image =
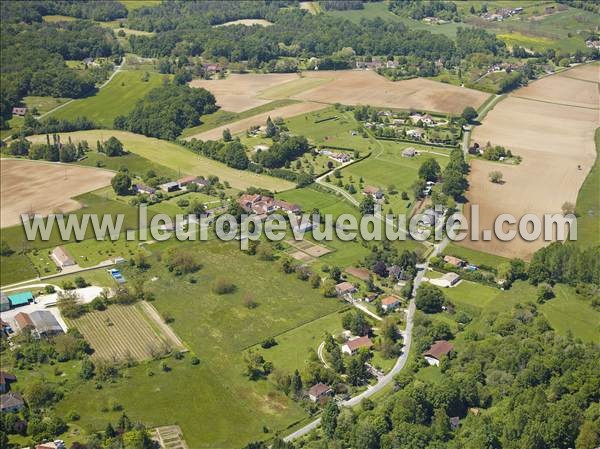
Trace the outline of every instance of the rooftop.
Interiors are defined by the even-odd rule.
[[[423,353],[424,356],[428,356],[439,360],[441,356],[447,355],[449,353],[453,350],[453,345],[449,342],[445,340],[437,340],[429,349],[429,350]]]

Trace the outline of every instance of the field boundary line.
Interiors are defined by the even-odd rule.
[[[276,334],[272,335],[273,338],[276,338],[287,333],[305,326],[324,318],[334,314],[340,314],[352,308],[351,306],[349,307],[344,304],[340,309],[320,316],[300,323],[293,327],[291,327]],[[256,342],[246,346],[238,351],[243,352],[260,344],[260,342]]]
[[[563,103],[551,101],[539,99],[527,97],[512,94],[511,97],[525,100],[550,104],[561,106],[572,107],[577,108],[597,111],[600,110],[600,108],[596,108],[565,103]]]
[[[146,301],[142,301],[139,303],[146,315],[155,322],[164,333],[167,338],[171,340],[174,345],[182,349],[186,349],[186,347],[182,341],[179,337],[170,326],[163,321],[159,313],[154,306]]]

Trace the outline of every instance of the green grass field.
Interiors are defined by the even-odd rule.
[[[156,6],[160,4],[162,0],[119,0],[127,9],[129,11],[145,7],[151,7]]]
[[[357,130],[360,126],[351,113],[337,111],[333,106],[325,109],[310,113],[297,116],[286,120],[286,124],[291,132],[295,134],[307,136],[310,142],[323,147],[332,146],[347,148],[365,153],[369,151],[373,145],[373,139],[365,139],[360,134],[352,135],[352,131]],[[330,117],[338,117],[335,119],[316,122]]]
[[[104,154],[93,151],[89,151],[86,155],[85,159],[77,162],[77,164],[94,167],[100,167],[112,170],[117,171],[124,167],[126,167],[131,175],[143,177],[149,170],[153,170],[158,176],[174,179],[178,176],[178,172],[174,170],[153,162],[152,161],[134,153],[130,153],[123,156],[115,156],[109,157]],[[95,142],[88,142],[93,149]]]
[[[120,115],[125,115],[133,109],[137,101],[144,97],[151,89],[161,86],[163,78],[169,75],[163,75],[153,72],[149,72],[149,78],[147,82],[142,81],[143,72],[132,70],[123,70],[115,75],[113,79],[94,96],[76,100],[49,115],[59,119],[73,119],[84,116],[96,123],[105,127],[112,127],[114,118]]]
[[[364,9],[359,10],[333,11],[327,11],[326,14],[337,17],[340,17],[351,21],[358,24],[362,18],[371,20],[376,18],[380,18],[387,21],[405,23],[410,29],[421,29],[429,31],[436,34],[443,34],[453,38],[456,34],[456,31],[459,26],[466,26],[463,24],[450,23],[441,25],[429,25],[423,22],[406,17],[401,17],[394,14],[388,10],[387,2],[375,2],[371,3],[365,3]]]
[[[599,243],[600,241],[600,143],[600,127],[595,132],[596,153],[597,152],[595,163],[587,177],[579,192],[576,204],[576,209],[578,216],[577,230],[578,234],[578,244],[586,246]]]
[[[162,373],[155,362],[127,369],[127,377],[100,390],[95,389],[93,383],[80,384],[56,406],[61,415],[74,408],[82,415],[79,425],[88,431],[104,428],[108,419],[114,419],[114,414],[98,412],[102,405],[112,398],[123,405],[125,411],[133,420],[140,420],[149,425],[179,424],[189,445],[194,448],[239,447],[247,441],[261,438],[263,424],[274,430],[280,430],[307,417],[301,407],[276,391],[270,381],[251,382],[244,376],[243,351],[270,336],[288,333],[302,325],[330,315],[345,306],[334,299],[325,299],[307,283],[281,273],[273,264],[241,253],[236,244],[224,244],[218,241],[188,244],[199,254],[203,268],[192,276],[175,277],[155,256],[151,260],[152,267],[143,274],[124,266],[124,276],[132,282],[137,278],[142,279],[156,297],[154,305],[162,313],[168,312],[175,318],[172,327],[183,341],[201,360],[200,366],[192,367],[188,358],[182,362],[167,360],[172,372]],[[238,287],[235,293],[221,296],[214,294],[211,288],[215,279],[226,277]],[[248,310],[243,304],[243,298],[251,294],[259,306]],[[162,250],[176,243],[155,244],[153,250]],[[151,368],[156,374],[150,378],[145,372]],[[283,370],[288,369],[284,361],[279,361]],[[154,277],[159,278],[156,282],[148,281]],[[195,278],[195,283],[188,282],[191,277]],[[169,415],[163,414],[166,409],[170,410]],[[174,407],[177,403],[186,407]],[[243,270],[234,268],[243,265]]]
[[[455,243],[450,243],[444,251],[444,255],[451,255],[467,261],[472,264],[479,265],[485,265],[496,268],[501,264],[510,260],[507,258],[462,247]]]
[[[37,109],[38,114],[43,114],[66,102],[70,100],[69,98],[58,98],[38,96],[26,96],[23,100],[29,109]]]
[[[296,369],[301,370],[310,359],[311,349],[315,354],[318,347],[324,339],[324,333],[331,333],[335,335],[343,330],[341,324],[341,314],[336,311],[330,314],[286,332],[280,335],[276,336],[277,345],[268,349],[264,349],[257,345],[251,348],[260,352],[268,360],[272,362],[275,366],[288,372],[292,372]]]
[[[123,143],[126,150],[139,155],[158,164],[183,174],[200,175],[207,177],[213,175],[218,176],[221,181],[228,181],[233,189],[244,190],[250,186],[254,186],[274,191],[281,191],[293,188],[294,184],[285,180],[230,168],[223,164],[195,154],[191,151],[177,144],[124,131],[110,130],[91,130],[68,133],[61,133],[61,137],[66,140],[70,137],[75,142],[86,140],[90,143],[100,140],[104,141],[113,135]],[[28,139],[35,142],[43,141],[46,136],[33,136]]]

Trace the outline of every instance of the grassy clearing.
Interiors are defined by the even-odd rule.
[[[600,243],[600,144],[600,128],[597,128],[595,135],[596,152],[597,152],[595,163],[587,177],[579,192],[576,205],[576,209],[579,216],[577,230],[578,236],[578,244],[587,246]]]
[[[174,170],[153,162],[150,160],[136,154],[132,153],[122,156],[115,156],[109,157],[102,153],[92,151],[87,153],[85,158],[77,163],[81,165],[104,168],[117,171],[126,166],[130,174],[137,176],[144,176],[149,170],[153,170],[159,176],[173,179],[177,177],[178,173]],[[93,149],[95,142],[88,142]]]
[[[6,285],[36,277],[38,274],[27,255],[18,254],[14,254],[10,256],[0,256],[0,285]]]
[[[43,114],[65,103],[71,99],[67,98],[57,98],[41,96],[26,96],[23,100],[28,108],[31,110],[36,109],[38,114]]]
[[[198,155],[175,143],[131,133],[126,131],[108,130],[92,130],[60,134],[65,141],[70,137],[75,142],[86,140],[90,143],[100,140],[107,140],[110,136],[114,136],[122,142],[126,150],[139,155],[158,164],[183,174],[200,175],[207,177],[213,175],[218,176],[221,181],[228,181],[233,189],[243,190],[251,186],[259,187],[275,191],[281,191],[293,188],[294,184],[285,180],[230,168],[223,164]],[[30,141],[41,141],[46,136],[31,136]]]
[[[190,364],[188,355],[183,361],[167,360],[171,372],[165,373],[154,362],[127,369],[126,377],[99,390],[94,389],[93,383],[82,384],[70,391],[57,407],[60,414],[76,408],[81,415],[80,425],[87,431],[105,428],[107,420],[116,418],[114,413],[99,413],[99,409],[111,399],[120,404],[131,418],[152,425],[179,423],[189,445],[196,448],[240,447],[249,440],[255,440],[263,436],[262,426],[266,425],[274,432],[307,417],[301,407],[276,391],[270,381],[250,382],[244,375],[243,351],[270,336],[282,335],[306,323],[313,322],[342,308],[343,304],[334,299],[325,299],[307,283],[283,274],[270,262],[264,262],[240,252],[236,245],[217,242],[189,243],[201,256],[203,268],[196,274],[178,277],[169,272],[157,258],[151,258],[152,267],[145,274],[124,266],[124,275],[133,282],[139,277],[157,298],[154,304],[160,313],[168,312],[174,317],[173,328],[202,362],[196,368]],[[234,294],[218,296],[211,291],[216,278],[226,277],[238,287]],[[244,307],[243,298],[250,293],[259,305],[254,310]],[[167,242],[154,245],[161,250],[178,243]],[[149,280],[154,277],[159,278],[154,283]],[[155,372],[151,378],[147,371]],[[170,416],[163,414],[168,408]],[[173,406],[184,403],[185,407]],[[243,265],[243,270],[234,268]]]
[[[129,11],[145,7],[151,7],[158,6],[163,0],[119,0],[127,9]]]
[[[161,86],[163,78],[168,76],[149,71],[149,81],[142,81],[143,72],[131,70],[122,70],[114,76],[110,83],[100,90],[93,96],[76,100],[51,114],[50,116],[61,119],[74,119],[78,117],[85,116],[94,122],[105,127],[112,127],[114,119],[119,115],[125,115],[133,109],[137,101],[146,95],[151,89]]]
[[[335,312],[328,315],[284,333],[276,337],[277,345],[268,349],[262,349],[259,344],[251,349],[257,350],[268,360],[272,362],[275,366],[288,372],[292,372],[296,369],[302,370],[306,363],[310,360],[311,354],[315,354],[319,345],[323,341],[325,333],[331,333],[335,335],[343,330],[341,324],[341,313]]]
[[[201,133],[218,127],[230,123],[247,118],[298,102],[296,100],[284,99],[280,99],[268,103],[239,113],[225,111],[221,109],[212,114],[206,115],[201,118],[202,124],[195,127],[184,129],[180,137],[186,137]]]
[[[43,21],[51,23],[58,22],[70,21],[74,21],[78,19],[77,18],[69,16],[61,15],[46,15],[42,17]]]
[[[396,15],[389,11],[387,2],[376,2],[372,3],[365,3],[364,9],[358,10],[334,11],[334,10],[325,12],[328,15],[343,18],[355,23],[359,23],[363,18],[371,20],[376,18],[380,18],[387,21],[396,22],[400,22],[405,24],[412,29],[419,29],[426,30],[432,33],[446,35],[450,37],[455,37],[458,26],[465,26],[465,24],[450,23],[441,25],[429,25],[423,22],[406,17],[401,17]]]
[[[336,110],[333,106],[325,109],[297,116],[286,120],[286,124],[292,133],[300,135],[305,135],[312,144],[325,147],[333,146],[366,152],[370,150],[371,140],[366,139],[358,134],[353,136],[352,131],[357,130],[360,126],[351,113],[346,113]],[[334,117],[338,117],[334,119],[321,121],[321,120]]]

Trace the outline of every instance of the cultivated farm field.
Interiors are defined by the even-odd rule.
[[[325,83],[315,88],[292,96],[296,99],[328,103],[338,103],[350,105],[367,104],[374,106],[398,109],[409,109],[460,114],[467,105],[477,108],[486,100],[489,95],[483,92],[420,78],[394,82],[387,79],[370,70],[347,70],[345,71],[325,71],[305,72],[305,76],[309,78],[324,78],[331,79],[330,83]]]
[[[218,80],[208,80],[198,79],[194,80],[189,83],[191,87],[204,88],[210,91],[215,97],[218,105],[226,111],[237,112],[241,112],[268,103],[269,100],[261,98],[261,92],[269,88],[294,80],[298,78],[298,74],[230,74],[226,79]]]
[[[167,351],[174,346],[168,337],[158,330],[157,326],[149,323],[151,319],[141,307],[141,305],[113,305],[109,306],[106,310],[89,312],[78,318],[70,321],[70,324],[79,330],[94,350],[93,358],[109,361],[116,361],[130,359],[139,361],[152,358]]]
[[[242,190],[250,186],[254,186],[276,191],[280,191],[293,188],[294,184],[285,180],[230,168],[221,163],[198,155],[177,144],[124,131],[110,130],[90,130],[67,133],[61,133],[61,138],[65,141],[70,137],[74,143],[86,139],[90,144],[99,140],[103,141],[113,136],[120,140],[126,150],[137,154],[158,164],[184,174],[208,176],[215,175],[222,181],[228,181],[232,188]],[[45,141],[45,136],[30,136],[29,140],[35,143]]]
[[[73,165],[67,165],[34,161],[2,159],[0,163],[1,170],[0,195],[2,205],[0,225],[3,228],[19,224],[21,214],[33,212],[37,214],[46,215],[55,211],[69,212],[80,208],[82,204],[71,198],[108,185],[114,174],[110,171]]]
[[[493,229],[492,223],[496,216],[502,213],[512,213],[518,219],[527,212],[540,216],[545,213],[560,213],[564,202],[576,203],[578,192],[595,162],[594,132],[600,123],[598,106],[600,102],[596,84],[574,79],[581,72],[587,77],[589,68],[580,67],[569,71],[569,77],[559,75],[543,79],[515,92],[499,103],[488,114],[482,126],[477,127],[471,139],[483,145],[489,141],[494,144],[504,146],[524,159],[518,166],[509,166],[481,160],[473,160],[470,178],[471,188],[468,195],[471,204],[479,204],[481,229]],[[541,239],[532,242],[516,239],[510,242],[491,241],[491,242],[463,240],[462,244],[468,247],[510,257],[517,256],[527,258],[545,244]],[[576,105],[564,94],[556,94],[562,81],[567,87],[567,94],[571,90],[572,98],[578,98],[579,92],[588,92],[587,96],[579,98],[579,103],[583,98],[589,106]],[[487,177],[491,170],[500,170],[504,176],[504,184],[491,184]],[[537,95],[535,99],[521,97],[523,91],[532,95]],[[548,86],[545,94],[543,86]]]

